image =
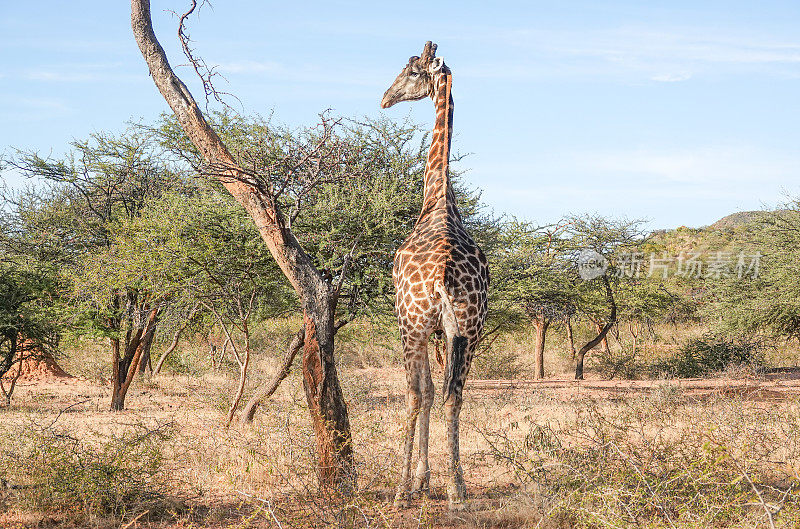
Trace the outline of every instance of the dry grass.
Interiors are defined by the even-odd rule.
[[[726,397],[719,393],[706,394],[703,399],[684,397],[676,386],[665,384],[643,395],[632,395],[608,401],[576,400],[565,406],[555,402],[542,409],[540,402],[515,403],[525,417],[519,421],[518,416],[494,427],[478,428],[489,448],[482,454],[509,471],[520,486],[520,494],[530,507],[546,519],[569,520],[569,527],[769,527],[769,518],[777,527],[795,527],[800,521],[798,482],[800,459],[798,405],[796,400],[765,405],[737,397]]]
[[[131,504],[116,513],[92,516],[39,506],[38,514],[22,501],[19,489],[4,491],[0,524],[118,527],[224,527],[768,527],[767,510],[778,528],[800,523],[796,491],[800,466],[800,405],[792,395],[765,390],[727,391],[723,380],[700,391],[688,391],[669,381],[603,391],[564,380],[551,386],[468,387],[462,419],[462,455],[472,509],[455,515],[446,512],[445,477],[445,427],[440,401],[433,408],[431,434],[432,498],[418,501],[408,510],[396,510],[392,505],[404,408],[404,375],[392,357],[392,334],[375,346],[361,339],[368,327],[340,337],[343,349],[341,375],[349,406],[359,472],[359,491],[347,501],[327,496],[315,486],[313,440],[300,380],[293,374],[251,425],[222,428],[236,374],[225,367],[212,371],[203,340],[190,341],[165,375],[135,380],[125,413],[107,412],[110,390],[90,368],[82,373],[87,379],[20,386],[14,408],[1,411],[3,436],[20,439],[46,424],[99,449],[103,442],[171,424],[169,440],[161,441],[159,469],[169,476],[163,496],[182,500],[165,509]],[[250,391],[275,370],[287,336],[298,322],[286,321],[263,331],[262,353],[257,354]],[[525,332],[498,338],[493,349],[515,356],[522,374],[533,358]],[[568,380],[571,367],[567,350],[556,328],[548,346],[548,372]],[[91,356],[93,348],[85,348],[83,365],[102,365],[104,358]],[[0,467],[3,479],[25,481]],[[8,462],[8,444],[3,444],[0,460]],[[77,357],[68,364],[73,371]]]

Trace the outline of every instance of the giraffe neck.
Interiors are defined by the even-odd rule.
[[[452,77],[449,69],[445,65],[434,79],[434,88],[432,96],[436,112],[436,118],[431,140],[431,145],[427,160],[424,179],[424,191],[423,204],[420,219],[435,212],[443,210],[453,210],[458,215],[455,205],[455,197],[449,177],[449,160],[451,144],[453,117],[453,101],[451,91],[451,81]]]

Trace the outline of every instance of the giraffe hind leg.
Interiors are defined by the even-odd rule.
[[[463,475],[463,471],[460,461],[460,415],[463,399],[463,390],[466,376],[476,341],[460,336],[452,340],[460,339],[461,343],[455,343],[449,346],[455,351],[457,347],[462,350],[448,359],[448,364],[453,367],[450,380],[445,384],[445,410],[449,457],[449,480],[447,488],[449,510],[462,510],[466,508],[466,487]]]
[[[435,390],[431,375],[429,360],[426,357],[423,362],[421,378],[422,388],[422,397],[421,406],[419,414],[419,452],[417,465],[412,493],[417,492],[428,495],[430,494],[430,471],[428,454],[430,423],[430,414],[435,394]]]
[[[425,342],[404,340],[405,363],[407,384],[406,399],[407,416],[404,428],[402,465],[401,476],[394,501],[395,505],[403,507],[407,505],[412,493],[411,463],[417,420],[421,415],[423,400],[423,381],[424,375],[423,360],[426,356]],[[423,412],[423,416],[429,415]]]
[[[445,415],[447,419],[447,442],[450,455],[450,481],[447,486],[447,497],[450,510],[460,510],[464,508],[467,494],[459,449],[459,416],[461,412],[462,392],[464,388],[464,383],[475,344],[475,340],[470,340],[463,335],[459,320],[453,305],[453,300],[442,283],[436,283],[434,287],[442,301],[442,325],[447,341],[447,367],[445,371],[444,394]]]
[[[463,471],[460,461],[459,419],[462,403],[462,394],[466,376],[472,356],[476,341],[476,336],[467,337],[460,334],[455,312],[443,311],[443,324],[447,338],[447,349],[448,353],[444,387],[445,412],[447,423],[447,429],[449,456],[449,481],[447,489],[449,509],[454,510],[461,510],[465,508],[466,503],[466,488],[463,476]]]
[[[460,463],[459,434],[459,418],[462,402],[462,396],[460,388],[456,393],[450,395],[445,403],[445,413],[447,421],[448,448],[450,457],[449,464],[449,482],[447,488],[448,502],[450,510],[460,510],[464,508],[466,499],[466,488],[463,476],[463,470]]]

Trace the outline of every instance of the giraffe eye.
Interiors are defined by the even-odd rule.
[[[415,78],[419,76],[419,73],[417,72],[412,71],[409,75],[410,77]]]

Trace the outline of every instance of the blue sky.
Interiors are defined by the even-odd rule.
[[[434,40],[454,75],[456,150],[471,154],[461,164],[471,185],[483,189],[485,201],[494,209],[544,224],[569,213],[598,212],[607,215],[649,219],[650,228],[706,225],[729,213],[775,205],[800,191],[800,2],[648,2],[638,1],[536,2],[405,2],[386,5],[370,2],[271,2],[240,0],[217,0],[190,23],[196,51],[225,75],[229,83],[218,86],[240,97],[243,112],[269,113],[290,126],[312,125],[318,112],[330,108],[343,115],[407,117],[431,127],[434,114],[429,100],[379,110],[380,97],[410,55],[419,54],[426,39]],[[20,148],[61,155],[71,140],[99,130],[120,131],[128,119],[152,120],[168,108],[150,80],[130,31],[127,1],[20,2],[0,0],[0,153]],[[176,42],[176,20],[167,10],[183,11],[188,1],[152,1],[155,29],[174,66],[185,62]],[[186,67],[177,70],[199,97],[197,84]],[[15,174],[5,174],[12,186],[20,184]]]

